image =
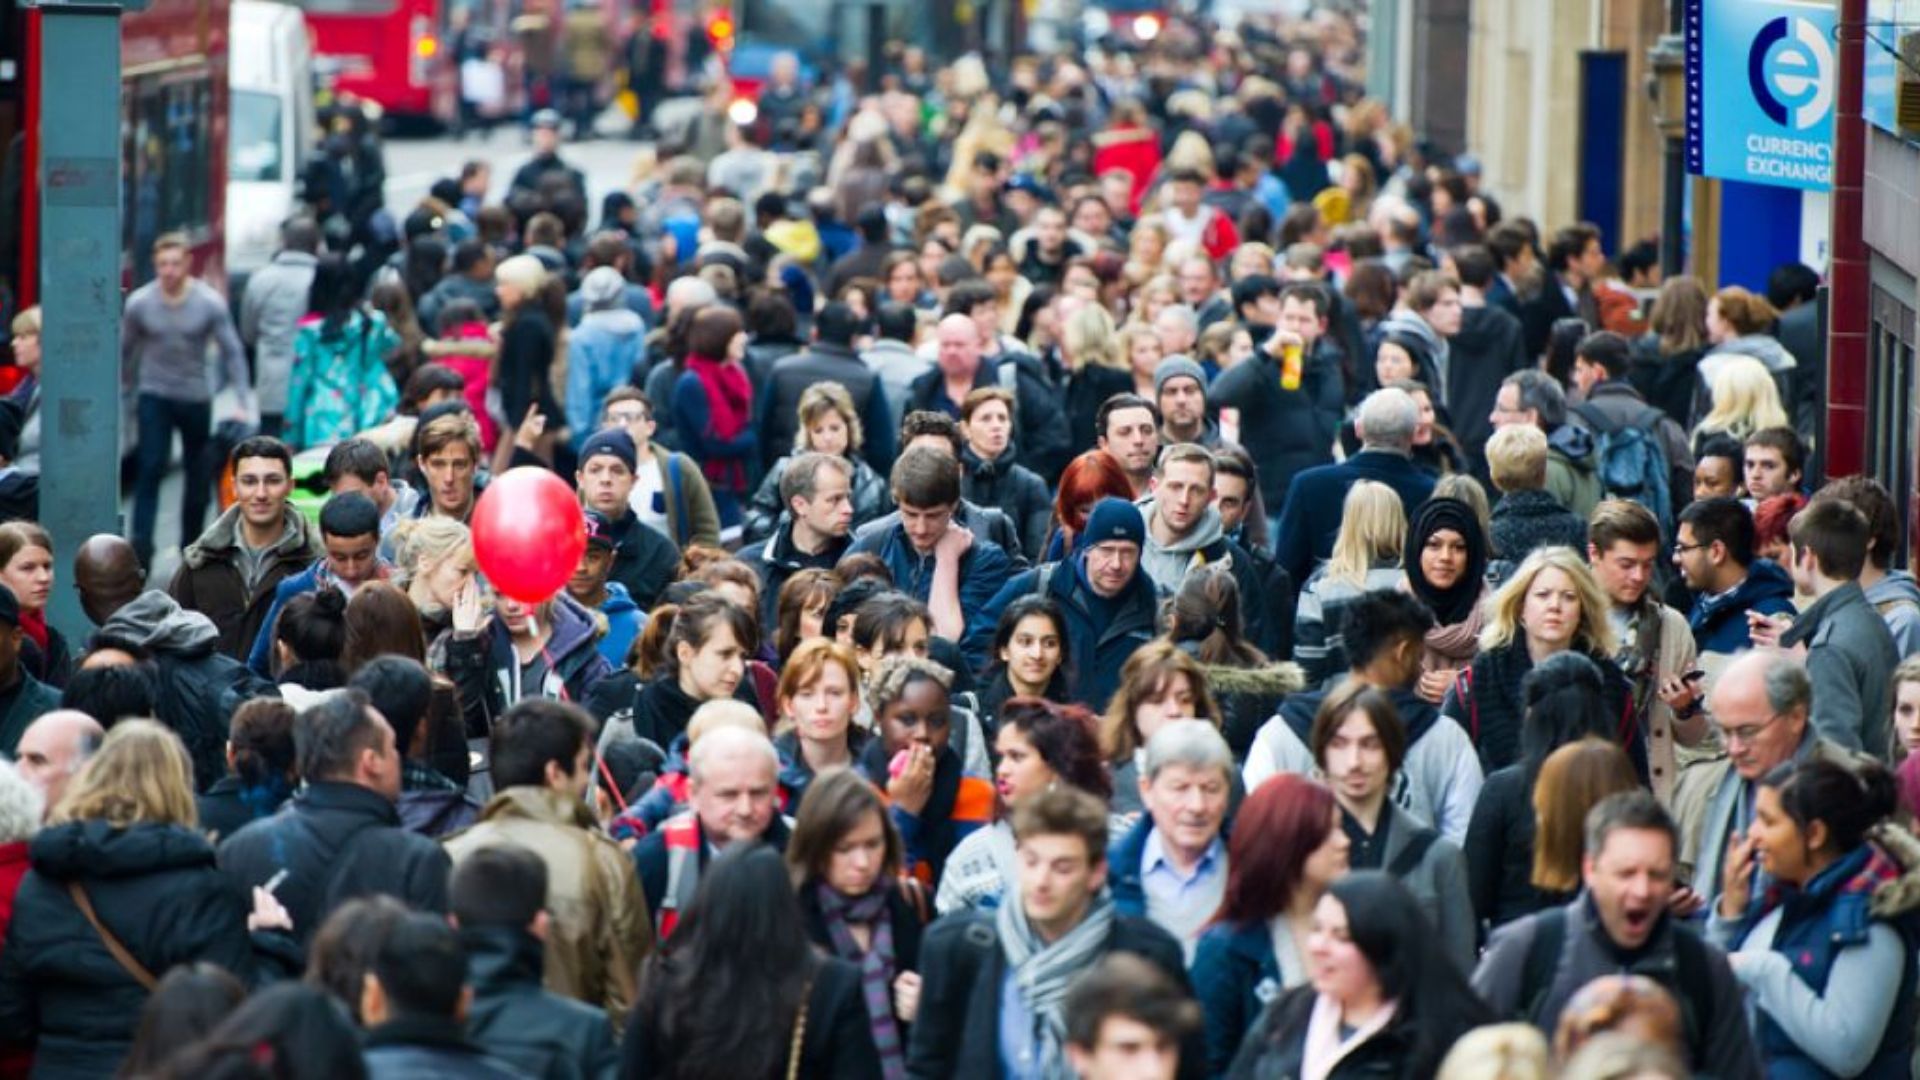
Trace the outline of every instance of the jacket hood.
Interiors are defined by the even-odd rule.
[[[638,607],[623,584],[613,581],[606,582],[607,597],[600,607],[601,613],[611,616],[637,611]]]
[[[198,612],[184,609],[168,594],[159,590],[149,590],[142,593],[113,614],[100,629],[103,634],[128,640],[152,652],[167,653],[187,653],[216,647],[220,632],[208,617]]]
[[[61,881],[134,877],[159,871],[214,865],[214,848],[202,834],[179,825],[146,823],[116,828],[101,820],[79,820],[51,826],[38,833],[29,845],[33,869],[46,876]]]
[[[182,553],[182,561],[191,568],[198,570],[217,557],[223,557],[238,550],[241,510],[237,504],[224,511],[206,531]],[[317,525],[291,506],[284,510],[285,528],[280,538],[265,552],[267,556],[281,557],[318,553],[321,549]]]
[[[1573,464],[1591,467],[1587,460],[1593,453],[1597,444],[1591,431],[1571,423],[1562,425],[1549,435],[1547,441],[1550,450],[1558,451]]]
[[[1920,583],[1908,572],[1895,570],[1890,572],[1871,588],[1865,590],[1866,600],[1876,606],[1891,602],[1906,601],[1920,607]]]
[[[1740,337],[1724,343],[1713,351],[1718,354],[1732,354],[1749,356],[1759,360],[1773,373],[1792,369],[1797,366],[1797,360],[1776,338],[1765,334],[1755,334]]]
[[[1894,872],[1876,883],[1871,895],[1870,910],[1873,915],[1884,918],[1907,914],[1920,908],[1920,838],[1906,828],[1886,821],[1869,832],[1869,840],[1878,850],[1879,856],[1890,863]]]
[[[968,476],[979,482],[991,483],[1007,475],[1017,462],[1017,447],[1010,439],[1006,450],[991,461],[984,459],[968,444],[963,445],[961,459],[962,466]]]
[[[586,312],[581,318],[579,329],[593,328],[618,337],[638,337],[645,333],[645,326],[638,314],[623,306],[616,308]]]
[[[1216,695],[1237,694],[1282,695],[1298,693],[1305,688],[1307,680],[1303,669],[1297,664],[1289,661],[1273,663],[1262,667],[1245,668],[1208,665],[1204,667],[1209,686]]]
[[[1422,341],[1426,344],[1429,356],[1437,359],[1446,357],[1449,351],[1448,343],[1423,318],[1409,314],[1387,318],[1378,329],[1383,335],[1396,332],[1406,334]]]
[[[1150,525],[1156,504],[1155,500],[1150,497],[1140,501],[1138,505],[1143,519],[1149,523],[1146,550],[1170,554],[1188,555],[1202,550],[1225,538],[1220,516],[1216,507],[1209,505],[1188,535],[1169,544],[1161,545],[1153,539]]]
[[[488,926],[460,929],[460,937],[468,955],[469,979],[477,997],[484,998],[511,988],[540,985],[543,977],[544,947],[542,942],[523,929]]]
[[[1795,588],[1788,572],[1772,560],[1756,558],[1749,566],[1747,577],[1735,589],[1730,599],[1742,607],[1747,607],[1758,601],[1768,599],[1779,599],[1791,602],[1795,593]]]

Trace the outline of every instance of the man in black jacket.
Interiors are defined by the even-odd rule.
[[[894,430],[889,426],[891,413],[879,376],[854,352],[853,341],[869,329],[849,305],[838,301],[827,304],[813,320],[813,342],[806,351],[780,359],[772,365],[764,392],[760,394],[762,443],[766,467],[770,468],[779,457],[790,452],[796,441],[799,402],[806,389],[818,382],[829,381],[840,383],[851,396],[865,440],[855,439],[869,464],[882,475],[890,468],[894,453]]]
[[[533,1077],[611,1078],[618,1069],[619,1054],[603,1011],[543,989],[544,944],[552,921],[545,909],[548,877],[545,863],[531,851],[519,846],[484,847],[468,856],[453,873],[450,888],[452,913],[467,955],[467,977],[474,996],[467,1017],[468,1037],[487,1053]]]
[[[1210,400],[1217,408],[1239,410],[1239,440],[1260,465],[1261,493],[1269,518],[1278,518],[1295,473],[1332,461],[1332,449],[1344,409],[1345,389],[1338,356],[1325,341],[1330,302],[1325,288],[1315,283],[1292,283],[1282,289],[1279,329],[1263,342],[1256,331],[1254,355],[1222,374],[1210,387]],[[1288,378],[1283,352],[1291,347],[1301,350],[1301,369],[1295,378]]]
[[[679,550],[665,534],[640,520],[631,507],[631,496],[636,484],[637,447],[626,429],[616,428],[597,431],[586,440],[579,455],[576,482],[583,505],[605,515],[615,550],[609,579],[619,583],[643,610],[653,606],[672,579],[679,561]]]
[[[777,625],[778,592],[789,578],[803,569],[831,570],[849,547],[853,507],[851,496],[851,469],[843,457],[821,453],[806,453],[792,459],[780,480],[781,497],[786,511],[772,538],[740,550],[738,558],[760,574],[762,599],[761,626],[771,629]]]
[[[1181,946],[1164,930],[1143,918],[1118,914],[1104,890],[1108,872],[1106,807],[1094,797],[1066,787],[1058,787],[1017,806],[1012,823],[1021,867],[1020,896],[996,910],[959,914],[936,922],[927,932],[921,951],[922,991],[908,1057],[910,1077],[1051,1075],[1066,1070],[1066,996],[1075,980],[1114,952],[1140,955],[1190,995]],[[1183,1038],[1181,1077],[1197,1077],[1204,1073],[1204,1051],[1195,1028]]]
[[[1446,394],[1448,424],[1462,448],[1481,448],[1493,431],[1490,417],[1502,382],[1508,374],[1528,366],[1523,325],[1508,309],[1491,303],[1487,292],[1499,279],[1492,254],[1483,246],[1469,245],[1454,249],[1448,257],[1459,282],[1461,317],[1459,329],[1449,340],[1451,356]],[[1485,480],[1480,454],[1470,453],[1480,479]]]
[[[335,908],[351,899],[372,894],[391,895],[422,911],[446,911],[449,857],[434,840],[403,830],[395,805],[401,789],[401,763],[393,731],[362,691],[350,689],[332,694],[298,715],[295,722],[296,768],[305,785],[282,812],[250,823],[219,845],[219,865],[243,892],[268,884],[285,872],[274,892],[293,919],[295,935],[304,945]]]
[[[401,919],[380,942],[360,995],[360,1013],[368,1030],[365,1051],[369,1080],[392,1080],[428,1076],[468,1080],[509,1080],[524,1074],[491,1057],[467,1038],[466,1021],[473,995],[467,984],[467,959],[458,934],[443,918],[414,912]]]

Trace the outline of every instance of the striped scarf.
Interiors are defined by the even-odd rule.
[[[1066,1080],[1074,1075],[1065,1054],[1064,998],[1075,979],[1099,960],[1105,949],[1115,916],[1113,901],[1102,895],[1079,924],[1055,942],[1045,944],[1031,928],[1019,896],[1009,896],[996,912],[1000,944],[1020,997],[1034,1020],[1035,1060],[1040,1063],[1045,1078]]]
[[[836,956],[859,964],[863,997],[869,1014],[872,1037],[878,1051],[885,1080],[903,1080],[906,1075],[904,1046],[892,1001],[892,985],[897,973],[888,903],[891,888],[884,883],[860,897],[848,897],[822,882],[816,886],[816,893]],[[851,924],[864,924],[871,928],[870,945],[863,953],[851,932]]]

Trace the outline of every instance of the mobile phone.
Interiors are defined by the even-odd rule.
[[[1683,683],[1689,683],[1701,680],[1706,677],[1706,671],[1696,668],[1681,675],[1680,678]]]
[[[275,894],[277,890],[284,882],[289,875],[289,871],[284,867],[273,875],[262,888],[270,895]]]

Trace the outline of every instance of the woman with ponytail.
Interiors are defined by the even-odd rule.
[[[1731,967],[1756,1012],[1755,1036],[1771,1077],[1905,1077],[1914,1047],[1916,934],[1920,932],[1920,841],[1887,823],[1898,805],[1894,777],[1876,761],[1847,765],[1816,756],[1776,767],[1757,786],[1753,821],[1744,840],[1730,845],[1723,890],[1709,928],[1730,952]],[[1770,884],[1760,896],[1750,893],[1756,867]]]
[[[604,723],[604,729],[623,725],[671,754],[680,742],[696,709],[708,701],[736,698],[758,707],[746,675],[747,659],[758,646],[756,619],[745,608],[713,589],[696,593],[683,603],[656,606],[630,654],[631,672],[617,674],[585,699],[588,710]]]
[[[261,697],[241,704],[232,717],[226,752],[229,773],[196,798],[200,829],[219,841],[253,820],[271,815],[291,796],[295,782],[294,707],[281,699]]]
[[[346,644],[345,597],[339,589],[325,588],[297,595],[285,605],[275,623],[275,668],[282,697],[297,709],[305,708],[320,694],[345,686],[346,674],[340,662]]]
[[[1221,566],[1208,566],[1189,573],[1169,605],[1167,639],[1199,663],[1220,711],[1223,733],[1237,761],[1244,761],[1261,724],[1278,713],[1283,698],[1304,688],[1306,678],[1297,663],[1274,662],[1245,638],[1240,590],[1232,574]]]

